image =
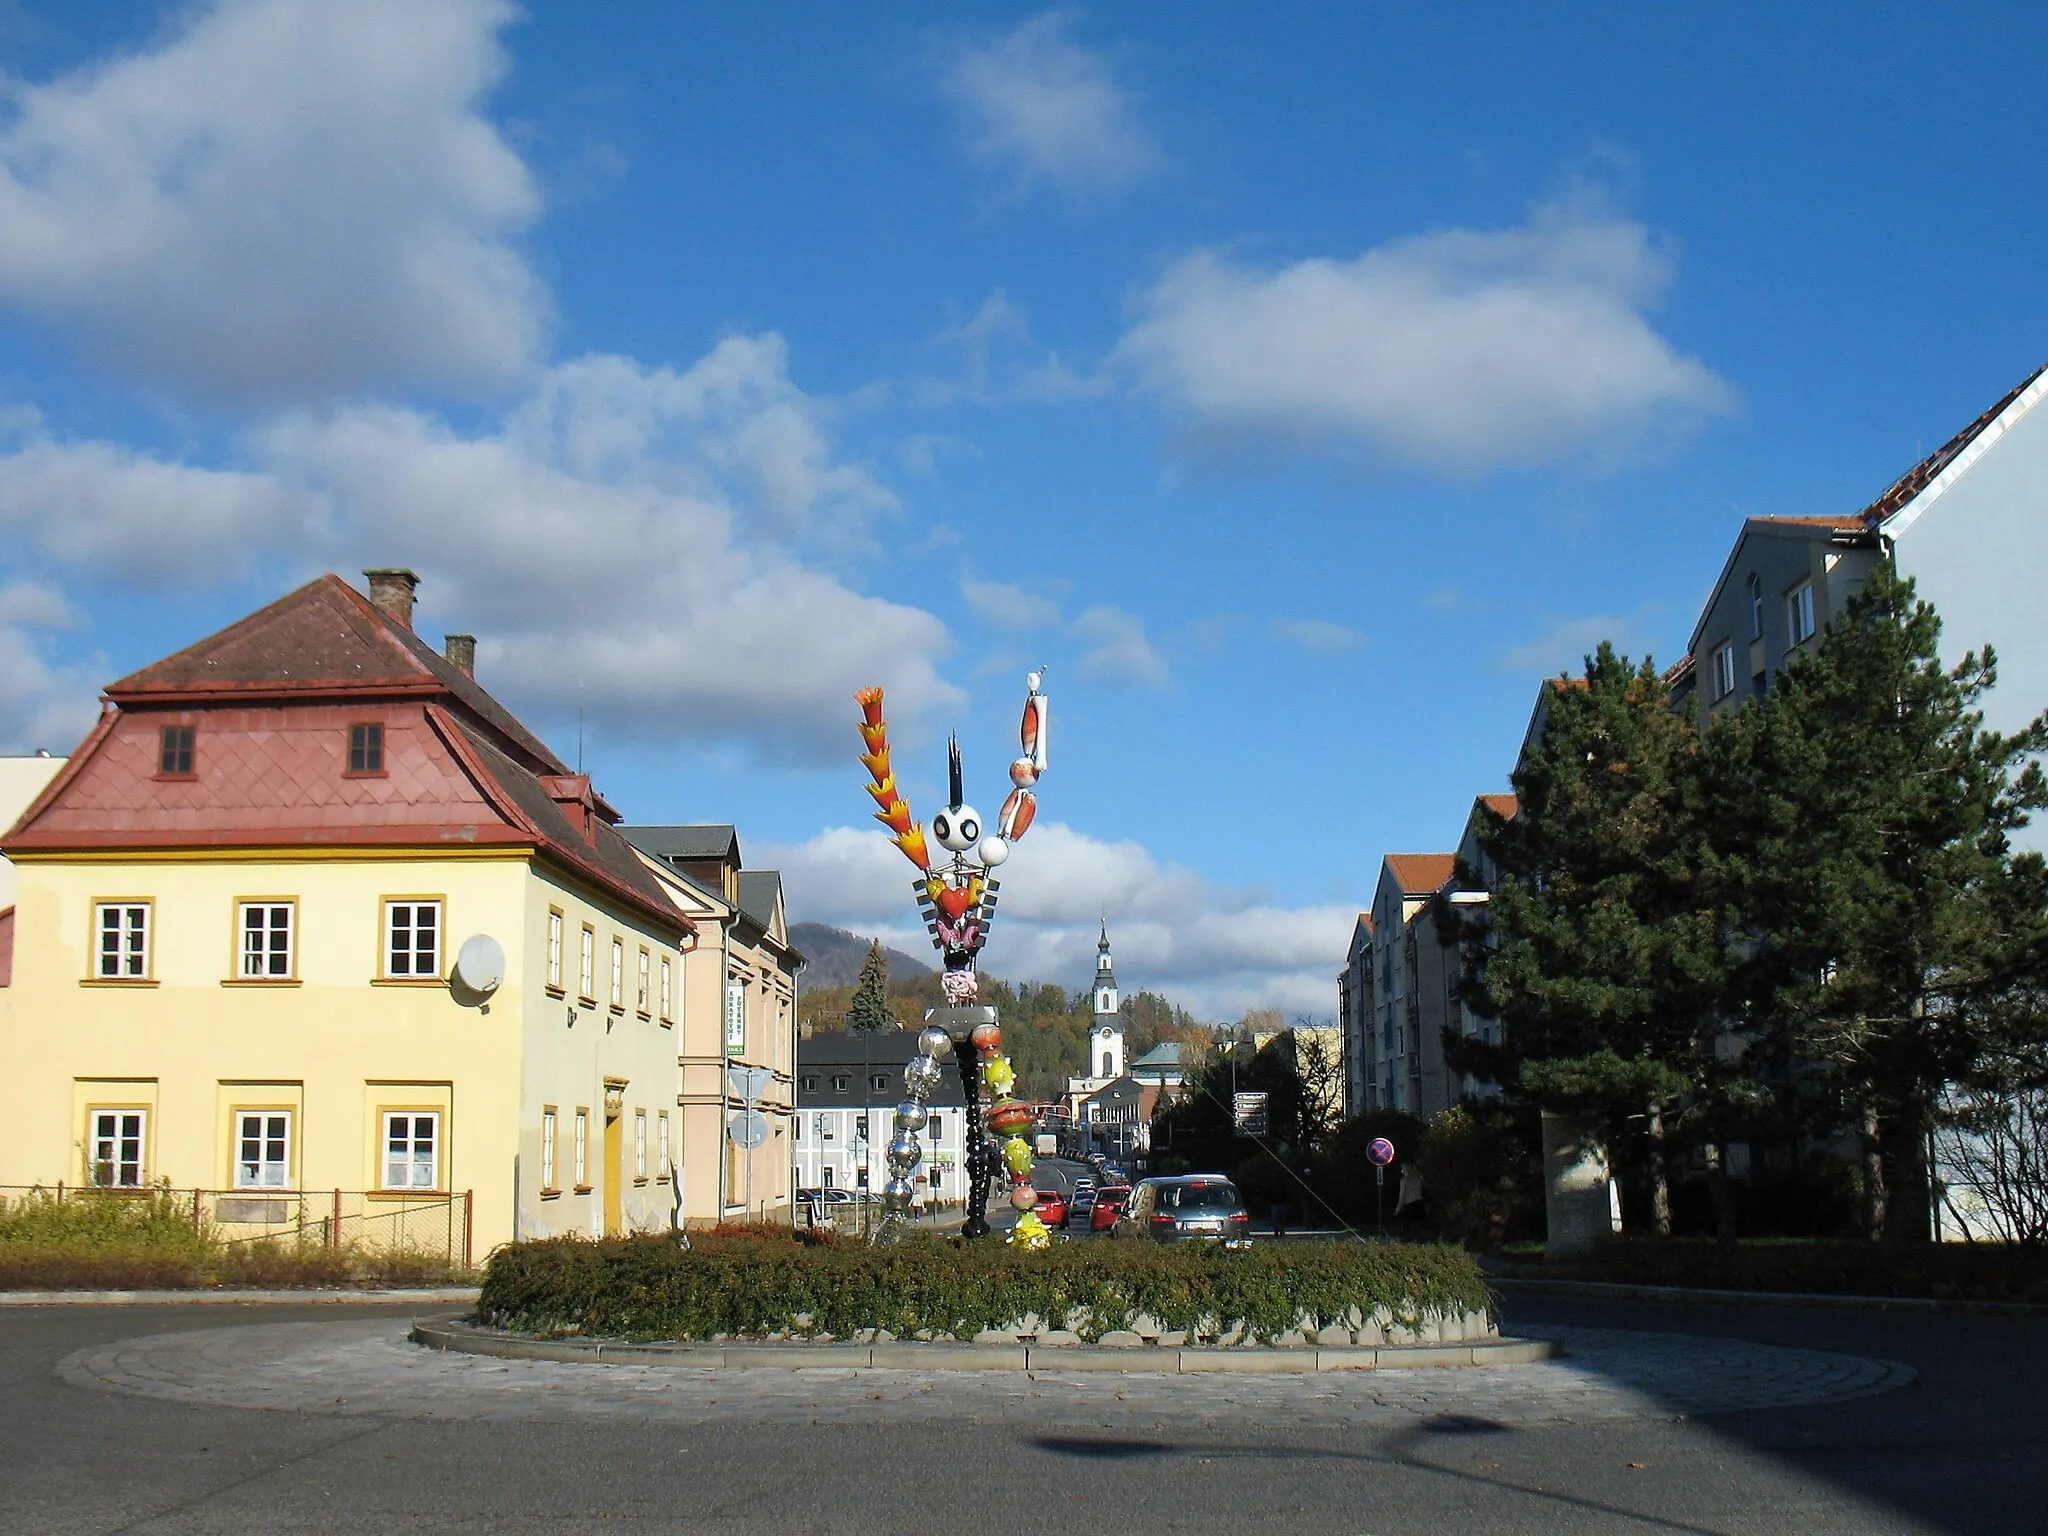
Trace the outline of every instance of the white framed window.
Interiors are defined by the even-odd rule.
[[[935,1147],[943,1137],[943,1117],[940,1111],[931,1111],[928,1120],[928,1135]]]
[[[291,978],[294,967],[294,905],[289,902],[245,902],[240,904],[240,975],[243,980]]]
[[[610,942],[611,958],[609,981],[609,1005],[613,1010],[624,1011],[624,985],[625,953],[623,941],[615,936]]]
[[[725,1042],[726,1054],[730,1057],[744,1056],[746,1046],[747,1020],[747,987],[743,980],[728,980],[726,991]]]
[[[236,1189],[290,1189],[290,1112],[278,1110],[236,1112],[236,1150],[233,1184]]]
[[[663,1023],[673,1022],[673,968],[671,958],[664,954],[659,961],[659,1018]]]
[[[382,1116],[383,1134],[382,1187],[390,1190],[435,1189],[439,1187],[440,1157],[440,1116],[437,1111],[385,1111]]]
[[[595,931],[586,924],[581,930],[579,957],[579,995],[583,1000],[595,1002]]]
[[[1713,653],[1712,662],[1715,700],[1724,699],[1734,692],[1735,685],[1735,659],[1732,644],[1723,642]]]
[[[1750,612],[1750,640],[1761,639],[1763,635],[1764,607],[1760,578],[1754,572],[1747,578],[1747,590]]]
[[[442,926],[440,901],[395,900],[386,902],[386,975],[392,978],[439,979]]]
[[[1788,640],[1788,644],[1795,646],[1812,637],[1817,627],[1812,583],[1810,579],[1800,582],[1788,592],[1785,598]]]
[[[657,1114],[657,1178],[668,1178],[672,1171],[669,1114],[664,1110]]]
[[[540,1174],[541,1190],[545,1192],[556,1189],[555,1175],[556,1171],[557,1110],[552,1106],[544,1106],[541,1123]]]
[[[547,916],[546,955],[546,987],[561,992],[563,985],[564,913],[555,909],[549,909]]]
[[[147,1111],[139,1108],[94,1110],[90,1116],[90,1166],[92,1182],[101,1187],[140,1188],[145,1182],[145,1163]]]
[[[590,1188],[587,1174],[589,1115],[588,1109],[579,1107],[574,1115],[573,1161],[574,1185],[580,1192]]]
[[[97,936],[95,975],[101,979],[146,979],[149,974],[149,934],[151,910],[149,903],[99,903],[94,910]]]
[[[643,1181],[647,1178],[648,1130],[647,1115],[645,1109],[636,1109],[634,1117],[634,1177]]]
[[[636,1010],[643,1018],[651,1013],[652,992],[651,973],[652,958],[648,949],[642,948],[637,952],[636,997]]]

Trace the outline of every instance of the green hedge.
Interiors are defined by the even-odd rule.
[[[2048,1247],[1986,1243],[1880,1243],[1826,1240],[1771,1240],[1724,1245],[1708,1240],[1616,1240],[1602,1245],[1590,1259],[1579,1262],[1497,1266],[1502,1274],[1595,1280],[1629,1284],[1772,1292],[2048,1303]]]
[[[1303,1242],[1259,1244],[1247,1250],[1134,1242],[1065,1243],[1032,1253],[997,1242],[916,1236],[890,1247],[751,1235],[695,1237],[687,1251],[665,1235],[594,1241],[562,1237],[499,1248],[488,1263],[478,1311],[486,1324],[529,1333],[687,1339],[830,1335],[841,1339],[880,1329],[898,1337],[971,1338],[982,1330],[1015,1328],[1027,1316],[1064,1322],[1090,1341],[1147,1313],[1166,1330],[1199,1334],[1242,1332],[1269,1342],[1295,1326],[1337,1325],[1352,1311],[1367,1319],[1380,1309],[1400,1322],[1491,1311],[1491,1298],[1474,1260],[1460,1249],[1434,1245]]]

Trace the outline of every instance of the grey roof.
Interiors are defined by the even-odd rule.
[[[651,857],[669,860],[739,859],[739,852],[736,828],[728,823],[674,826],[622,826],[617,829],[637,848]]]
[[[781,875],[776,871],[741,871],[738,882],[739,906],[741,913],[765,929],[772,923],[776,902],[782,887]]]
[[[1129,1075],[1123,1075],[1112,1080],[1102,1088],[1083,1102],[1109,1104],[1138,1103],[1143,1093],[1141,1085]]]
[[[799,1109],[866,1107],[888,1109],[904,1097],[903,1068],[917,1052],[917,1034],[908,1031],[889,1030],[864,1033],[843,1032],[798,1039],[794,1105]],[[957,1065],[949,1058],[943,1076],[926,1101],[935,1107],[964,1108],[965,1096]],[[883,1077],[885,1086],[876,1089],[868,1079],[873,1076]],[[844,1079],[845,1088],[835,1088],[835,1079]]]
[[[1159,1044],[1135,1060],[1131,1065],[1133,1073],[1140,1068],[1166,1069],[1181,1070],[1184,1066],[1179,1042],[1166,1041]]]

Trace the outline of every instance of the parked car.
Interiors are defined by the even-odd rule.
[[[1157,1241],[1220,1241],[1231,1247],[1249,1246],[1250,1219],[1236,1186],[1223,1174],[1196,1174],[1145,1179],[1135,1186],[1124,1212],[1111,1229],[1116,1236],[1145,1237]]]
[[[1075,1176],[1072,1180],[1069,1216],[1077,1217],[1091,1209],[1096,1198],[1097,1182],[1093,1176],[1083,1174]]]
[[[1104,1187],[1096,1194],[1091,1211],[1089,1224],[1091,1232],[1111,1229],[1127,1205],[1132,1194],[1131,1185],[1113,1184]]]
[[[1036,1190],[1037,1202],[1036,1213],[1048,1228],[1056,1228],[1064,1225],[1068,1212],[1067,1199],[1061,1191],[1041,1188]]]

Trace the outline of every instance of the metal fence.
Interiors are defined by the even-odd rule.
[[[217,1238],[231,1245],[279,1239],[333,1250],[356,1249],[413,1256],[470,1269],[473,1246],[474,1191],[318,1191],[181,1189],[158,1185],[130,1189],[58,1183],[50,1186],[0,1186],[0,1200],[9,1205],[38,1196],[60,1203],[81,1197],[157,1198],[188,1211],[195,1230],[210,1229]]]

